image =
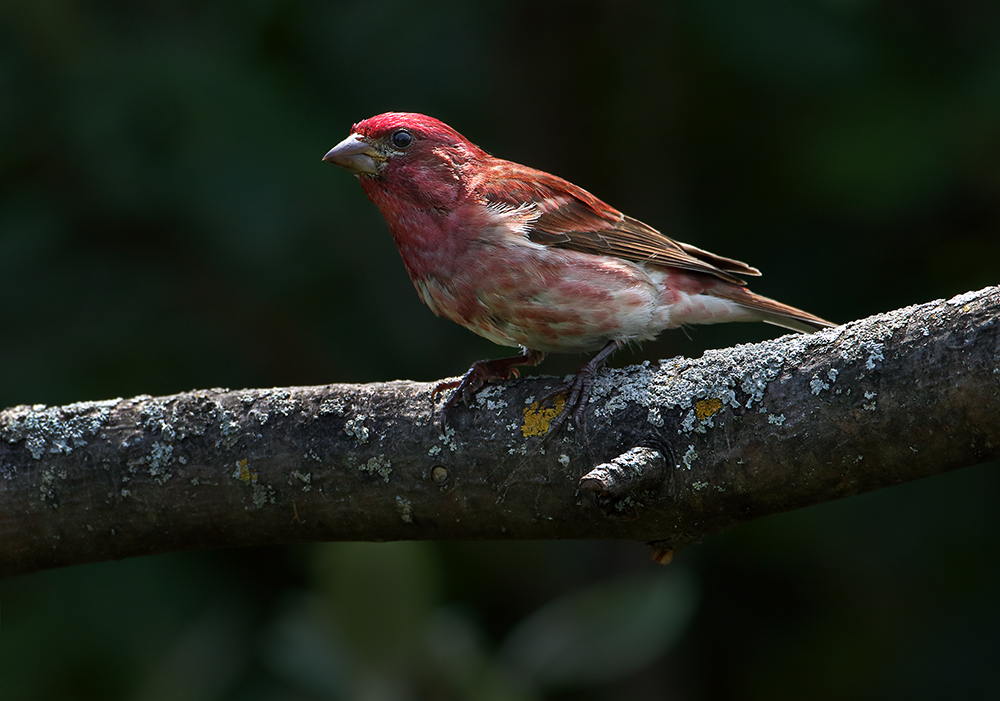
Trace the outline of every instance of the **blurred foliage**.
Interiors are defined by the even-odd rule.
[[[472,360],[508,352],[430,314],[417,300],[379,215],[349,176],[319,161],[356,120],[390,109],[427,112],[445,120],[491,152],[566,176],[632,215],[706,249],[747,261],[766,272],[753,289],[838,321],[997,284],[1000,255],[1000,5],[992,0],[687,0],[671,3],[255,0],[241,3],[8,0],[0,5],[0,269],[4,343],[0,345],[0,405],[67,402],[192,389],[435,378],[461,373]],[[14,579],[0,587],[0,699],[603,699],[994,698],[999,685],[1000,627],[996,464],[761,521],[687,551],[667,570],[645,563],[643,547],[626,543],[511,543],[340,545],[176,555],[73,568]],[[775,332],[761,325],[731,325],[676,332],[615,358],[624,363],[766,338]],[[569,372],[580,358],[547,360],[543,372]]]

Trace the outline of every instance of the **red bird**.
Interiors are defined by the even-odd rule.
[[[749,291],[742,277],[761,275],[756,268],[671,239],[650,226],[623,214],[580,187],[553,175],[492,156],[437,119],[415,113],[384,113],[353,125],[350,135],[322,158],[356,174],[367,196],[383,214],[420,299],[435,312],[498,344],[522,348],[521,356],[475,362],[460,382],[441,383],[436,391],[457,388],[445,404],[445,413],[462,400],[468,405],[485,382],[517,376],[516,366],[539,364],[547,353],[600,352],[580,369],[572,382],[545,399],[568,393],[565,410],[553,423],[552,432],[571,414],[579,425],[595,374],[615,349],[628,342],[652,339],[662,331],[683,325],[739,321],[764,321],[797,331],[810,332],[833,325],[828,321]]]

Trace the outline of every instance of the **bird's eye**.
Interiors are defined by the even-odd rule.
[[[399,149],[405,149],[409,147],[413,141],[413,137],[409,131],[405,129],[399,129],[391,135],[390,139],[393,146]]]

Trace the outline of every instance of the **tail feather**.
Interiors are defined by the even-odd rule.
[[[830,327],[836,326],[836,324],[799,309],[751,292],[744,287],[728,286],[719,285],[725,290],[719,289],[713,290],[713,294],[730,300],[756,313],[760,321],[798,332],[811,333]]]

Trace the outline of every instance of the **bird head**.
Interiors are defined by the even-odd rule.
[[[392,112],[375,116],[354,125],[349,136],[327,153],[322,159],[352,171],[359,179],[366,193],[390,221],[407,208],[444,211],[466,196],[471,165],[489,158],[488,154],[441,121],[421,114]]]
[[[482,151],[449,126],[434,118],[416,113],[388,112],[357,123],[352,127],[350,135],[327,153],[322,159],[343,167],[359,176],[381,176],[389,171],[405,168],[407,164],[459,163],[483,155]]]

